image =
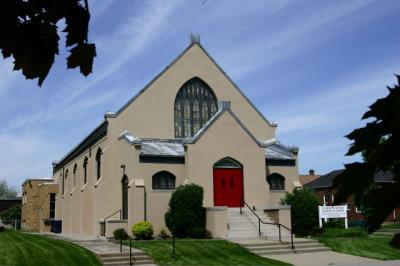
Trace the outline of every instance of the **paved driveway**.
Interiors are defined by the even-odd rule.
[[[293,254],[273,255],[269,255],[265,257],[282,261],[298,266],[323,266],[327,265],[332,266],[400,266],[400,260],[386,261],[377,260],[373,259],[350,255],[331,251],[324,251],[326,252],[307,253]]]

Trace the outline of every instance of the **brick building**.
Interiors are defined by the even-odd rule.
[[[334,170],[310,182],[302,185],[315,191],[319,198],[322,205],[333,205],[334,197],[336,191],[333,187],[333,179],[342,172],[345,170]],[[347,213],[349,221],[363,221],[364,218],[362,213],[353,201],[352,197],[349,197],[346,203],[348,207],[348,213]],[[375,182],[379,184],[389,184],[393,182],[393,174],[389,172],[385,172],[381,171],[375,175]],[[392,213],[386,220],[386,222],[396,222],[400,214],[400,208],[398,208],[392,212]]]
[[[22,205],[21,216],[22,228],[24,229],[43,232],[50,231],[50,220],[55,218],[55,203],[56,195],[58,192],[58,187],[53,181],[53,179],[26,179],[22,185]]]

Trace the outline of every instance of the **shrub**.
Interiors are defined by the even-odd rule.
[[[4,226],[0,226],[0,232],[5,232],[5,227]]]
[[[113,236],[115,240],[121,240],[119,239],[125,240],[129,238],[129,237],[127,233],[124,228],[120,228],[113,231]]]
[[[400,233],[397,233],[389,243],[392,247],[399,249],[400,249]]]
[[[193,184],[179,185],[171,196],[169,204],[169,209],[165,216],[165,221],[168,228],[175,236],[182,238],[186,237],[188,229],[198,227],[205,228],[205,210],[202,206],[203,198],[203,187]]]
[[[286,193],[285,197],[281,202],[281,204],[291,205],[291,209],[292,229],[295,234],[302,236],[306,236],[310,235],[312,228],[318,225],[318,209],[319,201],[317,197],[314,192],[307,188],[301,189],[294,189],[292,193]]]
[[[167,231],[166,229],[162,228],[159,233],[159,237],[162,239],[166,239],[170,238],[170,236]]]
[[[324,228],[317,227],[313,227],[310,232],[310,235],[313,236],[320,236],[324,234],[325,230]]]
[[[212,238],[211,232],[210,232],[206,229],[203,227],[195,227],[193,228],[189,228],[186,233],[187,237],[195,239],[208,239]]]
[[[142,221],[134,225],[132,229],[132,232],[135,237],[139,239],[143,239],[148,240],[146,239],[151,239],[153,234],[153,228],[152,224],[146,221]]]

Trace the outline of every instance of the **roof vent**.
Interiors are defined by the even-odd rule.
[[[231,108],[231,102],[229,101],[223,101],[219,102],[219,109],[222,110],[230,110]]]
[[[191,33],[190,37],[191,41],[191,44],[200,44],[200,36],[199,34]]]

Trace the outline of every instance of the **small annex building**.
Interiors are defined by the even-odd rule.
[[[51,228],[51,223],[55,218],[55,212],[56,196],[58,193],[58,184],[51,178],[44,178],[40,179],[26,179],[22,185],[22,195],[21,218],[21,228],[25,230],[29,230],[43,232],[49,232]]]
[[[333,186],[333,182],[334,178],[344,171],[342,168],[338,170],[334,170],[328,173],[317,178],[312,181],[305,184],[304,187],[308,188],[314,191],[317,195],[320,201],[320,204],[323,205],[332,206],[334,202],[335,196],[337,189]],[[347,204],[347,215],[350,223],[358,224],[364,220],[364,216],[361,209],[354,202],[352,197],[350,197],[342,204]],[[382,186],[389,185],[395,182],[393,173],[389,172],[380,171],[375,174],[374,179],[375,184]],[[398,221],[400,213],[400,207],[394,210],[386,219],[385,222],[389,223]]]
[[[96,236],[111,236],[114,228],[126,228],[128,233],[133,224],[145,220],[153,224],[155,236],[165,226],[164,218],[170,197],[175,188],[181,184],[194,183],[204,187],[204,205],[207,210],[207,227],[215,237],[226,237],[229,233],[229,209],[234,210],[245,202],[256,210],[271,215],[273,220],[290,226],[290,207],[278,205],[287,191],[291,192],[295,186],[299,186],[297,160],[298,148],[284,145],[275,140],[276,125],[265,118],[206,51],[200,43],[199,36],[192,35],[190,44],[186,49],[118,111],[105,113],[103,122],[60,160],[53,162],[53,178],[60,188],[56,200],[56,218],[62,220],[62,233]]]

